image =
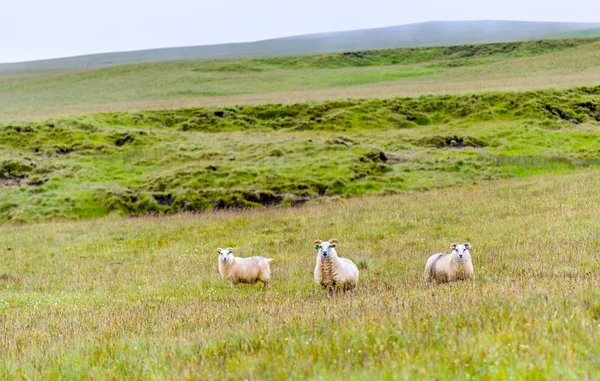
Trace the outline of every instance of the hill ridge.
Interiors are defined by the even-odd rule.
[[[247,42],[192,46],[170,47],[130,51],[101,53],[43,60],[0,64],[0,72],[25,71],[35,70],[39,71],[105,67],[131,63],[194,59],[227,58],[327,53],[346,51],[425,46],[470,44],[477,43],[502,42],[548,38],[562,33],[600,28],[600,23],[537,22],[494,20],[476,20],[474,21],[430,21],[419,23],[346,31],[328,32],[276,38]]]

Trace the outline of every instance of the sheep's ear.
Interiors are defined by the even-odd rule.
[[[452,243],[451,248],[453,250],[455,250],[458,245],[457,243]]]
[[[225,250],[229,250],[227,251],[232,252],[233,249],[230,247],[229,247]]]
[[[333,247],[337,247],[335,246],[340,243],[339,242],[337,239],[331,239],[328,241],[331,245],[332,244]]]
[[[219,254],[224,250],[222,248],[217,248],[216,250]]]
[[[469,243],[464,243],[465,249],[467,249],[467,250],[471,248],[473,246]]]
[[[314,240],[314,245],[316,250],[317,248],[317,251],[320,247],[320,244],[323,242],[320,240]]]

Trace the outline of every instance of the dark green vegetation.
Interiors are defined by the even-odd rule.
[[[600,38],[548,40],[493,44],[363,51],[318,55],[148,63],[66,73],[0,78],[0,117],[7,119],[21,119],[25,116],[51,116],[102,111],[187,107],[191,106],[258,103],[275,103],[346,98],[408,96],[436,93],[454,93],[514,89],[518,90],[553,87],[567,87],[595,84],[600,76]]]
[[[0,75],[4,72],[24,73],[29,71],[36,72],[77,69],[112,66],[133,63],[172,60],[221,58],[309,54],[403,47],[469,44],[540,39],[567,32],[573,32],[600,27],[600,23],[517,22],[511,21],[485,21],[431,22],[354,31],[327,33],[273,39],[255,42],[175,48],[158,49],[139,51],[100,54],[22,63],[0,65]]]
[[[114,214],[130,215],[298,204],[316,200],[427,189],[500,178],[569,171],[599,164],[600,86],[566,90],[411,98],[333,101],[305,104],[249,106],[101,114],[36,122],[3,123],[0,130],[0,221],[31,221],[52,218],[86,218]]]

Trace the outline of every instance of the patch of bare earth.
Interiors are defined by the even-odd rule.
[[[4,188],[17,187],[21,185],[22,178],[14,178],[4,179],[0,178],[0,188]]]

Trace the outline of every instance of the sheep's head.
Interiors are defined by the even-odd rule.
[[[462,244],[453,243],[451,246],[452,252],[452,254],[456,255],[458,258],[462,260],[462,259],[470,256],[469,249],[471,248],[471,244],[470,243],[466,243]]]
[[[336,245],[340,242],[336,239],[330,239],[329,241],[325,241],[317,240],[314,241],[315,247],[318,251],[318,255],[323,258],[329,258],[336,257],[337,253],[335,249]]]
[[[232,259],[233,258],[232,249],[233,248],[228,248],[224,249],[220,248],[217,248],[217,252],[219,253],[219,260],[224,263],[226,263]]]

